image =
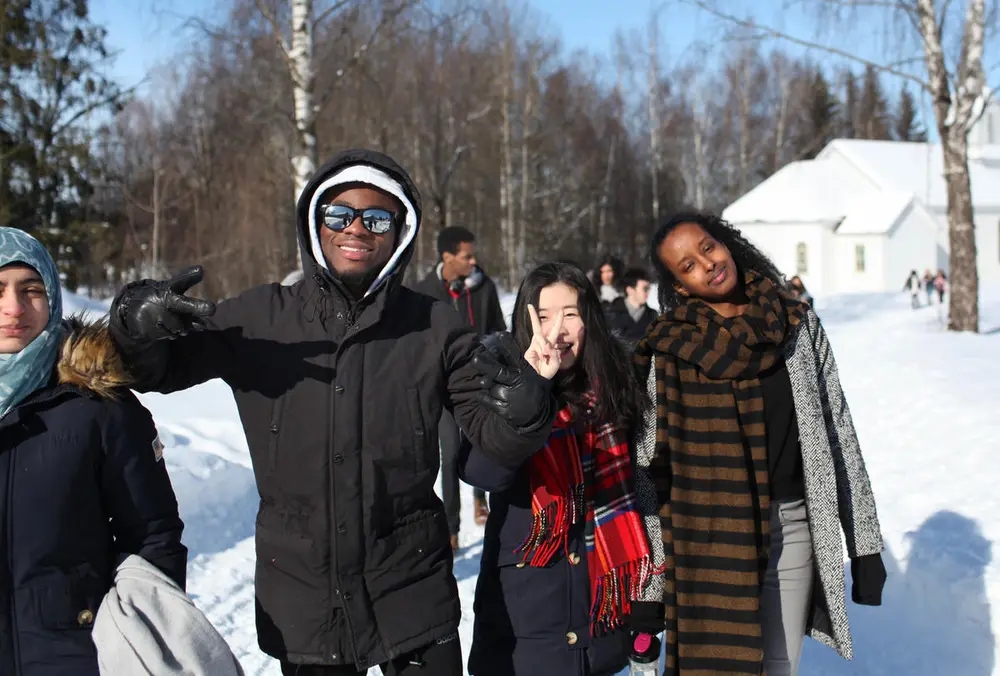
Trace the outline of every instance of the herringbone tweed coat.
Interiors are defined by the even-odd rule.
[[[807,509],[817,572],[813,606],[808,631],[812,637],[833,648],[846,659],[852,659],[852,646],[846,606],[843,543],[846,538],[847,552],[851,558],[880,553],[883,545],[873,494],[849,409],[843,394],[835,361],[827,336],[816,313],[809,309],[806,320],[800,324],[797,335],[788,343],[785,358],[794,398],[803,463]],[[660,564],[664,560],[655,486],[647,471],[655,449],[655,405],[646,412],[644,431],[634,444],[637,497],[655,560]],[[643,597],[656,602],[662,597],[662,587],[652,583]],[[656,386],[654,371],[651,367],[647,380],[651,398],[655,401]]]

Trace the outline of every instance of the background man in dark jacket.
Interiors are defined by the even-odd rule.
[[[618,338],[630,344],[634,344],[644,337],[647,328],[658,315],[647,303],[650,292],[651,283],[648,275],[644,269],[635,267],[627,270],[621,277],[621,285],[624,290],[625,295],[614,300],[607,311],[609,327]]]
[[[442,504],[433,490],[439,466],[437,424],[443,409],[450,409],[472,442],[502,465],[517,466],[538,449],[550,431],[555,405],[548,383],[514,353],[494,358],[480,347],[476,333],[464,326],[452,307],[401,286],[420,222],[420,197],[409,176],[389,157],[370,151],[345,151],[318,170],[299,198],[296,219],[305,277],[290,286],[268,284],[214,305],[181,295],[202,277],[196,268],[167,283],[144,280],[125,287],[111,306],[112,331],[142,389],[170,393],[219,376],[232,386],[248,441],[261,500],[256,524],[256,609],[260,649],[281,661],[283,673],[304,676],[363,674],[373,664],[396,676],[461,675],[462,663],[457,633],[460,607]]]
[[[477,265],[474,234],[465,228],[456,226],[443,229],[438,235],[437,244],[440,261],[432,272],[414,288],[419,291],[449,304],[455,309],[464,323],[474,329],[480,336],[507,329],[495,284]],[[439,424],[442,471],[442,493],[453,549],[458,549],[458,535],[460,528],[460,497],[458,467],[458,453],[461,442],[461,433],[452,415],[445,409]],[[477,488],[474,492],[477,524],[484,525],[488,515],[485,492]]]

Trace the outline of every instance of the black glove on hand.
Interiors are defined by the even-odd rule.
[[[183,296],[186,291],[202,280],[204,271],[200,265],[188,268],[169,281],[142,280],[128,284],[116,297],[111,306],[110,321],[112,330],[133,340],[152,341],[175,338],[204,328],[203,318],[213,315],[215,311],[215,304],[209,301]]]
[[[536,422],[550,415],[551,382],[537,373],[524,358],[511,333],[501,332],[486,336],[482,342],[483,348],[477,352],[473,360],[474,366],[483,374],[479,381],[481,390],[478,396],[479,401],[504,419],[512,426],[518,429],[530,428]]]
[[[626,625],[633,633],[644,633],[656,635],[663,631],[665,627],[665,607],[662,602],[648,601],[631,601],[631,613],[626,617]]]
[[[885,567],[880,554],[874,554],[851,559],[852,587],[852,599],[855,604],[873,606],[880,606],[882,602],[882,592],[887,576]]]

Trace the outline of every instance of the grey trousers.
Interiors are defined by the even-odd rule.
[[[798,668],[811,604],[814,573],[814,556],[804,500],[772,502],[770,520],[771,537],[770,548],[771,554],[761,594],[761,620],[764,650],[764,665],[767,676],[797,676]]]

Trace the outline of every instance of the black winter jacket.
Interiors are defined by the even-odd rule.
[[[184,587],[187,551],[180,541],[182,527],[176,500],[159,449],[152,418],[128,390],[117,391],[113,400],[107,382],[98,373],[85,380],[78,371],[65,370],[65,376],[31,395],[0,421],[0,674],[7,676],[98,676],[98,664],[90,629],[104,595],[110,590],[119,556],[138,553]],[[113,358],[113,351],[105,333],[102,341],[96,329],[80,330],[63,362],[109,363],[114,360],[94,357],[102,351]]]
[[[439,467],[437,428],[443,407],[453,411],[463,430],[500,464],[517,466],[547,438],[555,410],[554,401],[530,429],[516,430],[478,404],[478,374],[470,359],[479,347],[476,333],[463,326],[451,307],[402,286],[403,271],[413,251],[408,245],[387,282],[356,304],[337,278],[315,264],[309,242],[307,206],[319,183],[343,167],[360,163],[376,165],[401,183],[418,211],[420,197],[405,173],[389,158],[375,152],[353,151],[331,160],[304,190],[298,208],[298,235],[305,271],[304,279],[290,287],[269,284],[220,303],[208,329],[173,341],[140,344],[121,332],[115,335],[143,389],[172,393],[219,376],[232,386],[250,450],[261,501],[257,518],[256,612],[260,649],[281,660],[303,664],[352,664],[363,670],[457,633],[460,607],[445,516],[434,486]]]
[[[633,345],[643,338],[649,325],[656,319],[657,315],[651,307],[646,306],[639,321],[634,320],[628,310],[624,297],[619,297],[608,306],[605,312],[610,330],[617,337],[628,344]]]
[[[459,451],[459,473],[466,482],[490,492],[490,514],[487,522],[474,604],[475,623],[469,662],[469,673],[475,676],[521,676],[525,674],[545,674],[549,676],[597,676],[616,673],[626,666],[629,647],[629,632],[623,629],[598,637],[591,637],[591,605],[584,526],[571,526],[565,550],[556,553],[547,567],[534,567],[523,564],[524,554],[517,551],[531,532],[533,517],[530,481],[526,467],[512,469],[499,466],[466,442]]]
[[[477,267],[471,275],[463,281],[458,297],[453,297],[441,275],[441,263],[434,271],[413,288],[414,289],[451,305],[459,314],[465,324],[472,327],[481,336],[500,331],[506,331],[507,327],[494,282]]]

